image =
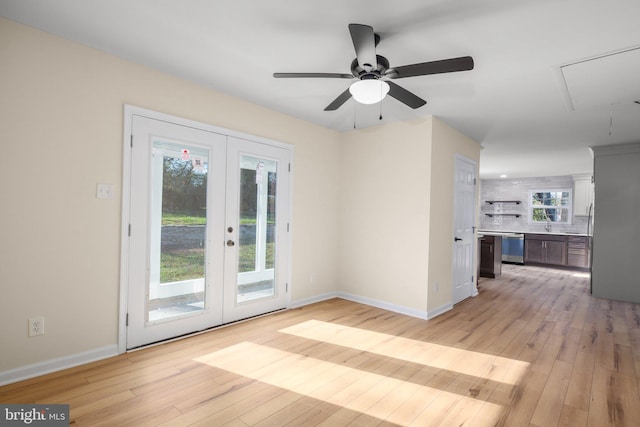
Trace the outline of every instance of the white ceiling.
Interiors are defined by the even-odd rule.
[[[347,27],[349,23],[369,24],[383,37],[376,51],[396,66],[469,55],[475,59],[474,71],[399,79],[394,81],[428,101],[427,105],[414,111],[388,96],[382,103],[383,123],[433,114],[483,144],[480,172],[484,178],[562,175],[592,171],[592,161],[589,146],[640,140],[640,105],[631,101],[640,99],[640,65],[635,61],[615,61],[604,67],[597,59],[640,47],[640,0],[404,0],[400,1],[356,0],[214,0],[0,0],[0,15],[135,62],[140,63],[329,128],[344,130],[365,127],[379,123],[380,106],[357,105],[351,100],[335,112],[326,112],[322,109],[349,86],[349,79],[273,79],[273,72],[350,72],[350,64],[355,55]],[[561,68],[571,71],[571,64],[580,64],[580,87],[600,89],[587,93],[587,107],[577,108],[572,104],[584,94],[569,87]]]

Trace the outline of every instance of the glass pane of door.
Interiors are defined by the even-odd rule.
[[[197,313],[205,310],[206,272],[207,184],[209,160],[209,149],[159,140],[155,140],[153,144],[151,176],[150,249],[150,265],[147,308],[147,321],[151,323]]]
[[[239,223],[238,274],[236,298],[237,303],[273,296],[275,292],[274,280],[275,276],[276,191],[277,185],[277,161],[245,155],[240,155],[239,212]]]

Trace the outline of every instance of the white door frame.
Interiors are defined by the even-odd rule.
[[[471,247],[471,259],[470,261],[473,279],[471,285],[470,296],[476,296],[478,293],[476,284],[477,282],[477,240],[476,236],[477,226],[477,208],[478,188],[477,184],[478,174],[478,167],[477,162],[462,155],[456,153],[454,161],[454,176],[453,213],[452,242],[456,237],[456,197],[456,193],[458,186],[457,172],[458,170],[458,162],[461,161],[470,164],[474,170],[474,200],[472,204],[473,229]],[[454,240],[452,247],[452,270],[451,303],[454,304],[461,301],[454,301],[456,281],[456,244]]]
[[[200,122],[135,106],[124,104],[123,146],[123,166],[121,212],[121,235],[120,266],[118,348],[119,355],[126,351],[128,299],[129,267],[129,228],[131,208],[130,198],[131,194],[131,162],[132,158],[131,145],[133,119],[134,115],[140,116],[212,132],[282,148],[289,150],[291,155],[290,159],[293,171],[294,151],[293,145]],[[289,227],[290,231],[287,235],[288,242],[287,246],[288,252],[287,256],[291,259],[291,240],[293,225],[292,219],[293,193],[293,174],[289,176]],[[289,285],[286,297],[286,307],[289,308],[291,304],[291,264],[289,261],[286,273],[286,280]]]

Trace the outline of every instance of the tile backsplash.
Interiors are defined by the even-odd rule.
[[[543,224],[530,224],[528,215],[529,205],[528,199],[530,190],[574,189],[574,182],[572,176],[557,176],[553,177],[523,178],[519,179],[503,179],[481,180],[480,186],[479,226],[481,230],[531,232],[546,232]],[[566,232],[587,233],[588,216],[574,216],[571,224],[553,224],[550,232]],[[495,203],[491,205],[485,202],[498,200],[507,201],[520,201],[520,204],[510,203]],[[519,214],[519,217],[503,215],[487,216],[487,213]]]

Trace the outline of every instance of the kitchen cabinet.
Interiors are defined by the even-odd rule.
[[[594,187],[591,175],[574,175],[574,185],[573,198],[574,202],[573,213],[576,216],[588,216],[590,213],[590,209],[594,199]]]
[[[485,235],[480,238],[480,257],[479,270],[480,268],[479,276],[482,277],[495,278],[501,274],[502,258],[502,240],[501,236],[495,236]]]
[[[525,246],[524,263],[544,263],[544,242],[541,240],[528,238],[528,234],[525,238]]]
[[[572,267],[587,268],[589,267],[589,259],[590,255],[589,251],[590,245],[590,238],[586,236],[568,236],[567,241],[567,265]]]
[[[525,247],[524,260],[525,264],[529,263],[546,264],[563,266],[567,266],[567,236],[558,235],[530,234],[525,234]]]

